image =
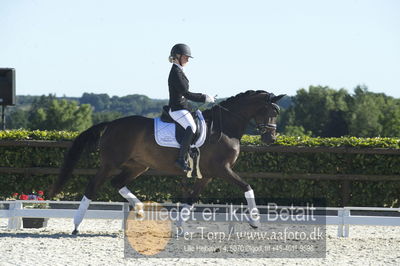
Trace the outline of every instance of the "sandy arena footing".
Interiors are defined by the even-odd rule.
[[[166,258],[160,259],[156,258],[124,259],[124,240],[120,220],[84,220],[80,228],[81,234],[77,237],[71,235],[72,227],[72,219],[50,219],[46,228],[36,229],[24,229],[17,231],[7,231],[7,219],[0,219],[0,265],[35,265],[39,264],[52,265],[179,265],[253,265],[340,265],[400,265],[400,227],[350,226],[350,238],[337,238],[337,226],[327,226],[327,245],[326,258],[256,258],[237,259],[207,258]]]

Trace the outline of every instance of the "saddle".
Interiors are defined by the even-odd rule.
[[[173,120],[169,114],[169,106],[163,106],[162,113],[160,118],[162,122],[167,123],[174,123],[175,125],[175,136],[176,140],[180,145],[184,136],[185,130],[181,125],[174,120]],[[202,127],[200,123],[200,119],[197,113],[198,112],[192,112],[191,114],[196,124],[196,131],[194,135],[192,140],[192,144],[195,144],[198,139],[199,139],[200,135],[200,131]]]
[[[160,117],[154,118],[154,133],[155,139],[157,144],[164,147],[180,148],[180,144],[184,136],[185,130],[180,124],[176,122],[170,117],[169,112],[169,106],[164,106]],[[191,146],[189,150],[189,164],[191,165],[192,171],[187,173],[187,177],[191,177],[193,174],[199,178],[201,178],[201,175],[199,167],[200,153],[199,147],[203,145],[205,141],[207,133],[207,127],[206,122],[200,110],[195,111],[192,115],[196,124],[196,132],[194,135]]]

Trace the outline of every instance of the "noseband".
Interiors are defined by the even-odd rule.
[[[277,126],[275,123],[270,123],[266,124],[260,123],[261,124],[257,124],[257,130],[262,134],[264,134],[270,131],[276,130]]]
[[[267,123],[258,123],[257,126],[257,130],[262,134],[264,134],[270,131],[276,130],[277,126],[277,125],[275,122],[276,117],[268,117],[269,122]],[[277,104],[273,103],[271,103],[273,107],[279,115],[280,109],[280,108]]]

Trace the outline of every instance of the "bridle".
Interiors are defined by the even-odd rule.
[[[266,133],[271,131],[276,130],[277,126],[276,121],[276,116],[274,117],[268,117],[268,122],[265,121],[258,124],[255,118],[255,122],[250,121],[250,123],[252,127],[257,129],[258,132],[262,135]],[[214,103],[214,106],[218,106],[221,109],[228,112],[241,120],[246,121],[248,121],[248,118],[247,118],[242,115],[238,113],[233,112],[217,103]],[[279,115],[280,109],[280,107],[275,103],[270,103]],[[220,112],[220,116],[219,118],[221,123],[222,117]]]
[[[264,123],[257,123],[256,121],[256,127],[258,131],[259,131],[261,135],[266,134],[266,133],[271,131],[276,130],[277,126],[276,121],[276,116],[272,117],[268,117],[268,121],[267,123],[264,119]],[[277,113],[279,114],[280,110],[280,107],[275,103],[271,103],[271,104]]]

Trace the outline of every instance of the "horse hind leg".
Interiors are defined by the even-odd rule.
[[[101,167],[96,174],[90,181],[87,186],[83,197],[80,203],[79,207],[74,216],[74,231],[71,233],[74,235],[78,234],[78,228],[82,221],[86,213],[91,201],[94,199],[96,193],[99,188],[109,176],[112,170],[110,167]]]
[[[135,162],[131,162],[128,166],[124,166],[121,173],[111,180],[111,184],[117,189],[121,196],[125,198],[129,203],[132,207],[136,209],[138,215],[141,216],[144,214],[143,209],[143,205],[141,201],[126,187],[127,184],[135,179],[143,173],[147,171],[150,168]]]

